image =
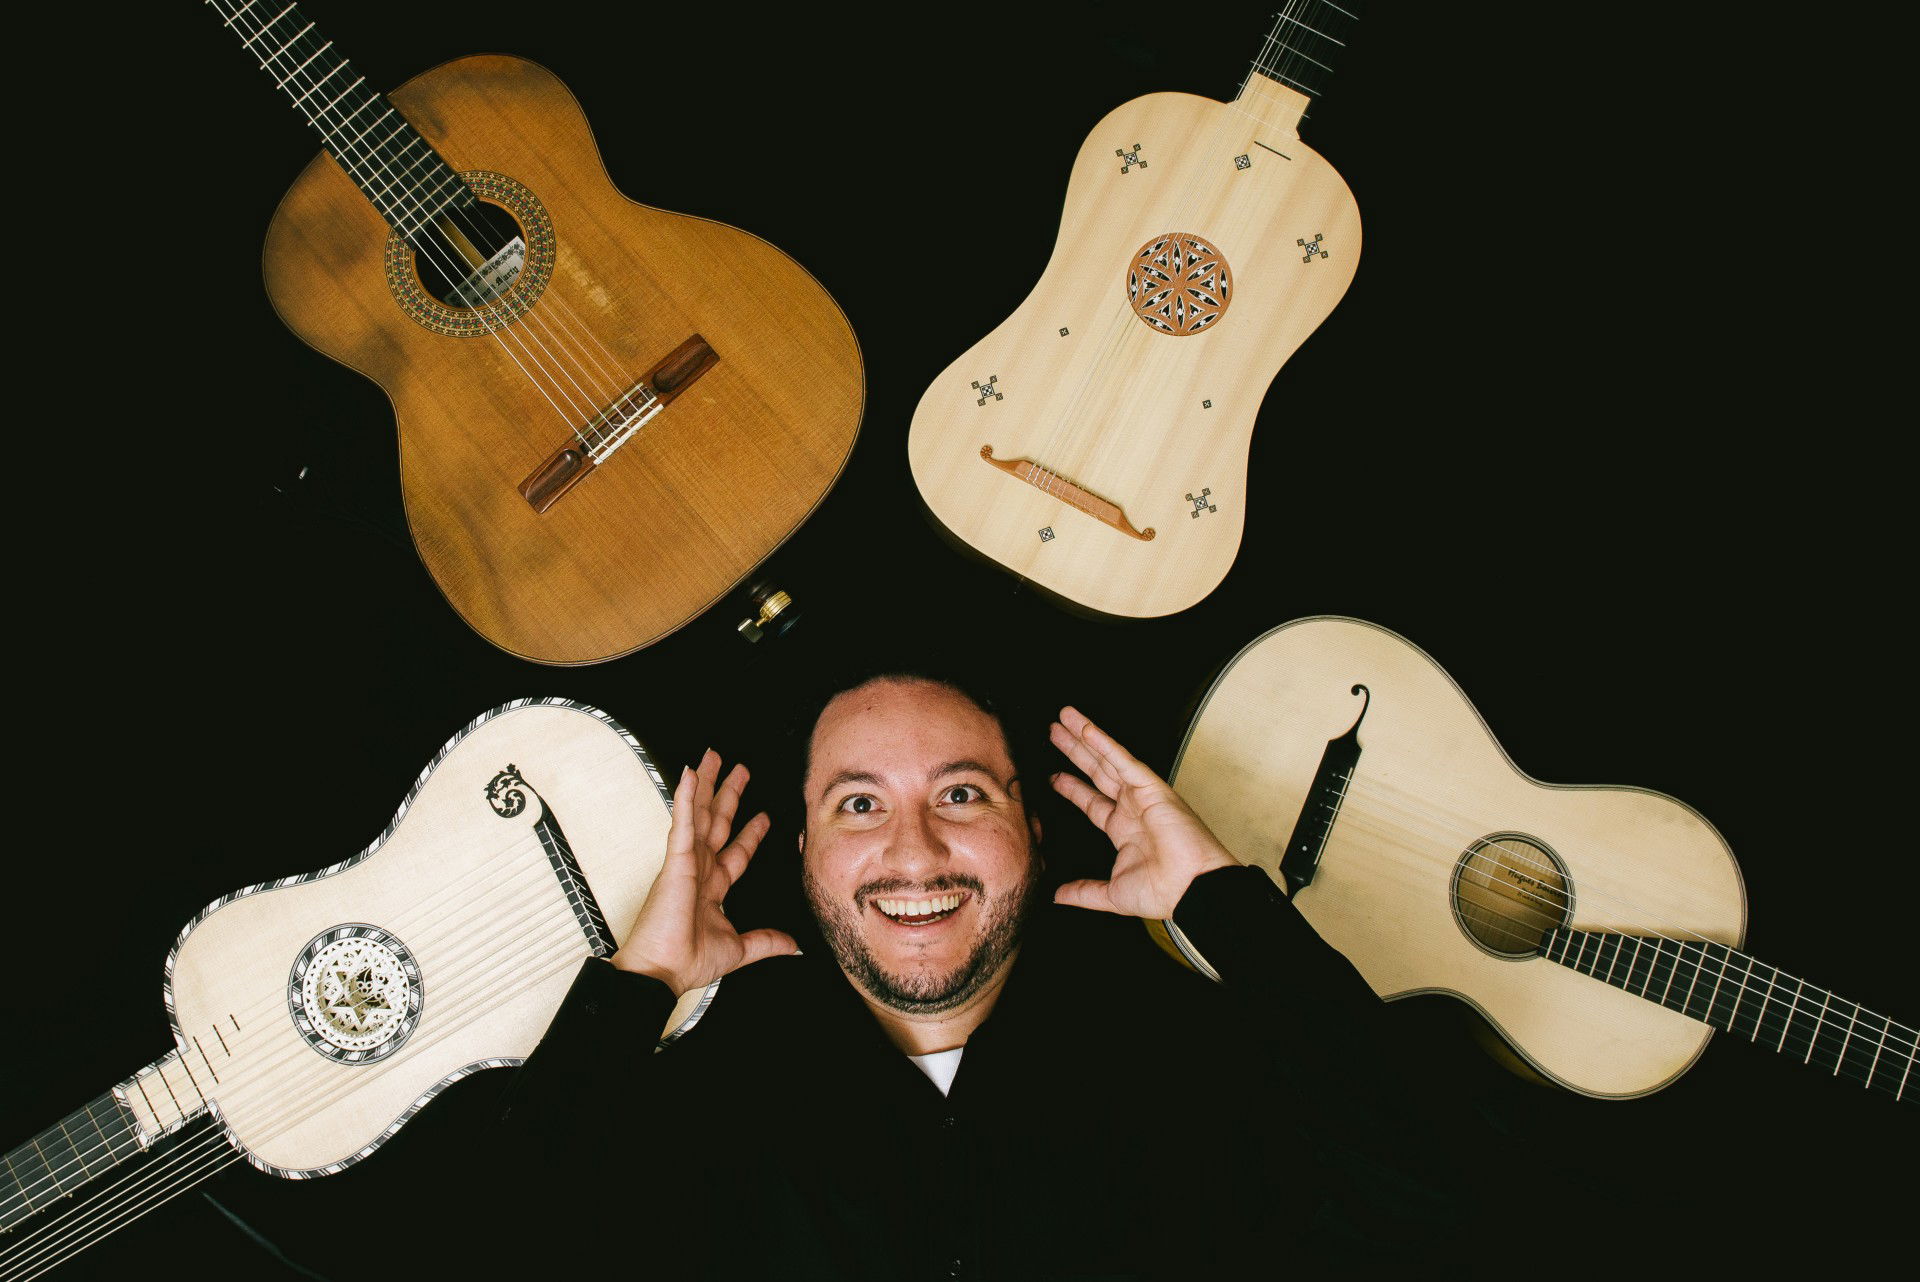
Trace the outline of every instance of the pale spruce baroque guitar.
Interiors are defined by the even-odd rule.
[[[276,0],[210,0],[213,10],[325,145],[275,211],[264,250],[265,286],[280,317],[307,344],[376,381],[394,402],[406,519],[423,564],[460,616],[490,642],[519,656],[556,665],[602,661],[656,641],[710,606],[790,536],[825,496],[851,454],[865,391],[856,339],[832,298],[801,266],[759,238],[718,223],[634,204],[610,184],[577,101],[549,71],[515,57],[470,57],[438,67],[383,96],[295,6]]]
[[[932,512],[961,541],[1025,579],[1098,612],[1135,617],[1162,616],[1192,606],[1220,584],[1237,555],[1249,500],[1247,460],[1254,421],[1270,381],[1343,296],[1358,266],[1362,230],[1355,201],[1337,171],[1298,138],[1297,125],[1354,24],[1352,15],[1328,0],[1287,0],[1234,102],[1164,92],[1127,102],[1100,122],[1077,153],[1054,252],[1034,290],[1015,313],[946,369],[925,392],[911,422],[909,452],[914,481]]]
[[[1278,627],[1243,649],[1208,690],[1172,772],[1180,792],[1230,849],[1266,870],[1323,938],[1346,956],[1384,999],[1437,991],[1468,1001],[1532,1070],[1561,1085],[1595,1097],[1639,1097],[1668,1085],[1692,1065],[1716,1030],[1903,1101],[1916,1087],[1916,1030],[1743,953],[1746,906],[1742,878],[1728,846],[1704,817],[1673,798],[1641,789],[1540,784],[1516,770],[1462,692],[1428,655],[1391,631],[1350,618],[1309,618]],[[1205,962],[1176,928],[1171,940],[1202,970]]]
[[[251,886],[218,899],[186,926],[165,963],[163,993],[174,1040],[172,1051],[5,1155],[0,1165],[0,1278],[31,1278],[237,1160],[290,1180],[334,1174],[370,1155],[444,1087],[481,1069],[518,1064],[535,1048],[584,958],[611,955],[643,902],[662,861],[670,819],[669,794],[640,744],[608,715],[586,705],[546,698],[516,702],[487,713],[463,729],[429,762],[386,831],[358,856],[323,870]],[[662,1034],[667,1041],[694,1024],[714,995],[710,987],[683,997]]]

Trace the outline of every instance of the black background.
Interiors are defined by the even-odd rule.
[[[557,693],[611,710],[671,767],[711,744],[752,760],[821,656],[877,636],[970,655],[1054,699],[1077,703],[1162,771],[1211,672],[1267,627],[1309,613],[1349,613],[1401,631],[1452,673],[1521,767],[1544,781],[1639,784],[1685,799],[1719,826],[1742,862],[1757,956],[1911,1022],[1917,999],[1905,916],[1919,880],[1903,818],[1912,698],[1897,619],[1911,596],[1903,479],[1880,453],[1898,377],[1877,311],[1903,290],[1852,147],[1880,141],[1870,116],[1831,136],[1809,113],[1842,72],[1780,62],[1777,29],[1665,14],[1657,28],[1585,5],[1375,6],[1301,133],[1346,176],[1366,223],[1364,259],[1347,298],[1278,376],[1254,435],[1245,544],[1225,584],[1187,613],[1149,622],[1081,618],[946,543],[922,509],[904,463],[905,426],[926,383],[1022,301],[1048,258],[1072,155],[1106,110],[1154,90],[1231,98],[1269,22],[1260,4],[975,5],[944,12],[547,3],[308,7],[376,85],[473,51],[513,52],[550,66],[580,97],[615,185],[637,200],[746,227],[807,265],[844,307],[864,347],[869,402],[857,451],[829,500],[768,566],[807,611],[792,635],[754,649],[733,636],[743,595],[640,654],[585,670],[541,669],[491,648],[444,605],[404,533],[389,405],[376,387],[308,350],[276,321],[260,285],[258,249],[276,201],[314,149],[303,128],[207,8],[142,6],[145,28],[70,30],[48,59],[88,49],[16,199],[41,225],[16,241],[16,278],[36,301],[13,345],[16,412],[14,835],[3,871],[11,1045],[0,1141],[9,1147],[168,1048],[159,967],[182,922],[226,890],[339,861],[379,832],[420,766],[461,723],[510,697]],[[1797,1240],[1851,1249],[1874,1241],[1894,1204],[1884,1165],[1912,1148],[1907,1110],[1760,1049],[1718,1038],[1681,1082],[1641,1102],[1599,1103],[1519,1083],[1482,1057],[1443,998],[1404,1003],[1408,1056],[1428,1061],[1443,1090],[1511,1131],[1531,1159],[1488,1197],[1566,1224],[1569,1243],[1619,1230],[1586,1210],[1581,1187],[1639,1188],[1662,1233],[1741,1256]],[[230,1171],[207,1190],[325,1273],[364,1267],[387,1223],[431,1241],[462,1232],[463,1186],[489,1177],[484,1125],[508,1073],[461,1083],[361,1167],[306,1185]],[[267,1260],[196,1195],[176,1200],[86,1258],[76,1274],[146,1261],[253,1270]]]

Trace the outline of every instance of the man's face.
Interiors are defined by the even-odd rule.
[[[843,971],[873,999],[904,1013],[936,1013],[959,1007],[1000,975],[1013,953],[1034,880],[1033,839],[1004,737],[994,719],[945,686],[919,681],[876,681],[839,695],[826,706],[814,728],[804,790],[808,817],[802,845],[805,886],[814,911]]]

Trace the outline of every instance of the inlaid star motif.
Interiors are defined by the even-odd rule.
[[[375,979],[371,967],[362,967],[356,974],[337,968],[332,976],[339,996],[326,1007],[327,1014],[340,1026],[355,1031],[366,1031],[379,1017],[381,1013],[392,1009],[383,994],[373,990]]]

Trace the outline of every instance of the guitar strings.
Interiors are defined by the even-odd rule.
[[[616,406],[627,404],[631,413],[626,426],[633,426],[632,417],[644,417],[658,402],[650,387],[643,398],[625,399],[620,392],[624,386],[617,373],[609,374],[569,327],[568,334],[574,350],[548,324],[541,308],[529,304],[518,318],[508,318],[497,327],[491,319],[503,309],[499,302],[481,302],[469,309],[484,328],[548,402],[576,438],[594,455],[608,441],[595,422],[601,412],[595,408],[597,399],[609,413]],[[451,224],[464,223],[464,229],[484,240],[484,235],[470,210],[461,207],[457,197],[452,200],[450,213],[445,205],[428,217],[417,183],[410,186],[394,174],[390,163],[374,149],[392,140],[400,125],[377,142],[362,148],[363,140],[390,115],[398,116],[404,126],[412,126],[390,103],[386,112],[342,145],[337,141],[328,146],[349,173],[393,204],[395,191],[399,193],[402,222],[416,222],[422,243],[413,247],[424,254],[452,280],[460,280],[464,274],[457,262],[452,261],[426,233],[434,219],[442,216]],[[308,91],[293,103],[297,110],[320,135],[324,143],[329,138],[321,123],[346,93],[321,106],[318,114],[307,109],[304,99],[320,86],[304,69],[325,47],[319,46],[275,87],[304,87]],[[571,310],[555,281],[549,281],[540,297],[551,297],[555,305],[555,320],[565,326],[567,318],[607,354],[617,370],[618,364],[596,333]],[[272,65],[285,57],[298,55],[314,44],[310,24],[260,64],[273,75]],[[222,24],[232,26],[252,9],[255,0],[248,0]],[[266,20],[254,33],[252,40],[271,28],[288,10]],[[562,377],[588,404],[584,411],[561,383]],[[528,339],[558,368],[558,376],[532,351]],[[385,177],[385,183],[372,183],[368,176],[370,160],[373,171]],[[557,393],[578,419],[570,418],[554,398]],[[527,368],[530,364],[548,377],[545,385]],[[513,322],[525,318],[529,323],[524,336]],[[606,382],[598,381],[586,368],[591,363]],[[332,126],[338,128],[350,123],[350,117],[337,119]],[[510,336],[519,349],[518,356],[505,340]],[[580,383],[582,377],[594,388],[591,392]],[[572,357],[573,367],[570,371],[565,357]],[[226,12],[213,1],[216,13]],[[589,440],[587,430],[591,428],[595,439]],[[236,32],[244,33],[244,27],[235,26]]]
[[[540,887],[553,872],[543,853],[537,858],[529,858],[541,844],[537,833],[523,828],[518,839],[457,877],[440,885],[432,894],[409,905],[408,913],[389,922],[388,927],[420,958],[431,954],[443,941],[446,934],[427,934],[484,901],[485,890],[478,897],[469,893],[476,882],[489,879],[495,888],[535,871],[534,884]],[[232,1013],[250,1016],[243,1030],[236,1030],[235,1042],[243,1047],[252,1037],[246,1030],[256,1030],[284,1007],[285,997],[281,992]],[[608,771],[628,767],[628,761],[609,760],[570,776],[575,783],[596,779]],[[83,1161],[66,1163],[58,1172],[49,1167],[56,1192],[62,1189],[58,1175],[72,1175],[77,1164],[83,1179],[87,1177]],[[494,870],[504,860],[513,860],[518,865],[503,877]],[[31,1197],[47,1194],[43,1181],[26,1189]],[[353,860],[353,867],[384,846],[378,845]],[[229,1058],[237,1060],[240,1052],[234,1051]],[[451,910],[441,911],[452,900]]]
[[[353,136],[330,140],[320,123],[339,101],[339,97],[319,108],[320,116],[308,111],[303,96],[294,102],[295,108],[320,135],[329,152],[363,188],[394,203],[392,193],[399,191],[400,220],[416,222],[418,232],[425,233],[433,219],[427,216],[417,189],[403,184],[385,159],[372,149],[391,141],[398,127],[367,149],[368,154],[356,155],[361,143],[391,115],[400,115],[392,107]],[[490,320],[492,305],[484,302],[470,310],[566,424],[572,426],[572,420],[553,398],[556,393],[579,415],[579,407],[532,352],[522,337],[512,334],[523,356],[549,378],[553,391],[540,382],[507,344],[501,333],[512,326],[495,327]],[[421,245],[414,245],[416,252],[422,252],[453,281],[461,280],[464,274],[424,233]],[[288,54],[311,27],[311,23],[300,35],[288,41],[261,62],[261,68],[273,76],[272,64]],[[247,48],[295,7],[290,5],[270,19],[265,19],[243,46]],[[306,87],[309,94],[318,86],[297,70],[275,86],[283,89],[289,84]],[[234,25],[243,16],[248,15],[256,0],[247,0],[223,25],[233,26],[237,34],[244,34],[245,29]],[[374,183],[369,173],[369,159],[378,164],[376,172],[385,177],[386,182]],[[331,127],[342,130],[352,122],[352,115],[337,119]],[[355,110],[354,115],[380,99],[375,96]],[[216,13],[225,12],[213,0]]]
[[[257,1045],[255,1036],[243,1032],[235,1037],[236,1048],[228,1063],[241,1065],[249,1077],[266,1075],[276,1072],[297,1055],[282,1054],[266,1061],[249,1062],[246,1053]],[[92,1174],[77,1156],[75,1160],[62,1163],[57,1171],[49,1163],[49,1173],[54,1195],[66,1195],[62,1176],[79,1186],[92,1178]],[[266,1026],[265,1021],[282,1002],[269,1000],[261,1011],[251,1013],[245,1029],[256,1030]],[[36,1198],[49,1196],[46,1180],[41,1180],[25,1190],[30,1207]],[[215,1093],[220,1099],[232,1099],[245,1082],[240,1078],[229,1088],[224,1082]],[[207,1112],[209,1103],[204,1096],[181,1120],[190,1121]],[[416,939],[428,952],[436,949],[441,941]],[[296,1043],[297,1050],[306,1050],[304,1043]]]
[[[388,110],[341,146],[336,142],[329,150],[339,153],[338,157],[351,175],[361,180],[363,186],[375,185],[368,182],[365,173],[371,160],[377,167],[377,172],[387,180],[380,186],[380,195],[392,201],[394,191],[400,192],[402,208],[402,220],[415,222],[417,232],[425,234],[437,216],[444,214],[448,222],[463,222],[466,230],[484,240],[484,235],[468,209],[461,207],[456,196],[430,217],[425,209],[418,184],[409,185],[393,172],[391,164],[386,157],[380,155],[377,148],[389,141],[399,132],[399,125],[377,142],[365,147],[360,144],[390,115],[398,116],[403,126],[411,128],[411,123],[389,103]],[[560,373],[589,404],[589,409],[584,412],[560,383],[560,379],[534,354],[524,338],[514,331],[511,318],[498,328],[489,319],[501,309],[498,303],[481,302],[470,309],[479,321],[512,357],[514,353],[498,335],[506,333],[513,337],[521,352],[538,369],[547,375],[554,392],[566,400],[576,415],[585,415],[586,421],[591,422],[591,406],[594,400],[594,394],[581,387],[563,361],[557,361]],[[417,252],[423,251],[446,275],[450,281],[458,281],[464,273],[461,268],[436,242],[423,234],[423,244],[415,247]],[[528,337],[551,359],[554,355],[540,335],[532,332],[533,327],[543,330],[565,354],[565,347],[546,325],[539,308],[529,307],[524,314],[530,322]],[[327,133],[320,127],[328,112],[339,101],[337,97],[322,109],[318,115],[306,110],[304,102],[296,101],[295,106],[321,136],[323,142],[327,140]],[[311,45],[311,38],[305,34],[312,29],[310,24],[300,35],[289,41],[262,65],[264,70],[291,50],[295,54],[305,51],[299,47],[303,38]],[[287,84],[305,85],[310,93],[317,85],[309,76],[297,69],[276,87],[283,87]],[[268,20],[260,29],[263,33],[288,12],[284,9],[278,16]],[[591,448],[599,442],[588,442],[580,430],[568,421],[570,427],[575,427],[575,435]],[[522,366],[523,373],[546,395],[546,389]],[[568,418],[548,394],[549,402],[566,422]],[[576,356],[575,367],[592,382]],[[349,123],[350,118],[342,117],[336,123],[336,127]],[[557,292],[554,296],[556,303],[564,306],[564,299]],[[248,0],[241,13],[251,9],[254,0]],[[595,391],[605,396],[607,390],[603,387],[596,387]],[[613,382],[617,393],[619,383],[616,377]],[[359,156],[352,155],[357,148],[363,153]],[[308,57],[309,63],[319,50]],[[356,165],[362,172],[356,175]]]
[[[1652,934],[1644,937],[1671,944],[1684,957],[1690,957],[1686,950],[1691,949],[1700,954],[1698,962],[1689,959],[1696,967],[1696,979],[1705,977],[1704,964],[1711,956],[1705,952],[1707,944],[1725,948],[1745,962],[1744,978],[1752,978],[1751,962],[1759,960],[1739,950],[1710,939],[1689,928],[1680,927],[1622,896],[1605,891],[1582,889],[1581,901],[1598,900],[1609,902],[1627,910],[1627,915],[1652,930]],[[1340,817],[1356,819],[1355,826],[1379,836],[1391,839],[1397,836],[1411,838],[1412,842],[1400,842],[1414,855],[1412,859],[1390,859],[1386,861],[1403,869],[1418,872],[1436,866],[1440,861],[1425,856],[1416,843],[1431,835],[1405,826],[1396,827],[1390,818],[1371,823],[1366,821],[1373,816],[1362,810],[1347,811],[1343,806]],[[1883,1014],[1842,998],[1847,1005],[1854,1006],[1857,1011],[1883,1020],[1885,1029],[1878,1044],[1894,1048],[1898,1054],[1911,1061],[1916,1043],[1920,1038],[1913,1029]],[[1533,858],[1518,850],[1493,842],[1488,844],[1497,847],[1508,854],[1516,861],[1557,878],[1561,874],[1556,866]],[[1810,1054],[1818,1036],[1818,1029],[1804,1037],[1793,1031],[1790,1021],[1783,1031],[1783,1039],[1778,1049],[1790,1044],[1796,1049],[1806,1048]],[[1543,913],[1556,916],[1564,914],[1566,905],[1536,894],[1524,888],[1518,888],[1519,893],[1539,904]],[[1722,960],[1722,970],[1715,978],[1719,984],[1732,976],[1732,969],[1727,963],[1730,959]],[[1785,979],[1805,987],[1805,981],[1770,966],[1776,973],[1776,980]],[[1391,807],[1419,819],[1429,819],[1434,816],[1404,807]],[[1756,1017],[1754,1031],[1749,1040],[1757,1041],[1760,1029],[1760,1022],[1769,1006],[1763,1006],[1761,1015]],[[1669,929],[1694,936],[1690,941],[1665,932]],[[1367,788],[1362,791],[1372,799],[1382,799],[1374,789]],[[1814,987],[1813,992],[1836,996],[1831,991]],[[1348,794],[1350,800],[1356,795],[1350,787]],[[1849,1077],[1856,1075],[1849,1069]],[[1863,1082],[1869,1079],[1855,1077]]]
[[[51,1267],[194,1184],[243,1159],[243,1154],[234,1150],[224,1125],[216,1124],[191,1146],[163,1155],[133,1178],[136,1182],[103,1207],[92,1198],[82,1219],[52,1241],[48,1240],[51,1225],[6,1264]],[[562,948],[559,953],[561,964],[536,974],[534,981],[509,991],[513,996],[560,976],[580,962],[573,948]],[[277,1136],[288,1127],[324,1111],[324,1107],[287,1122],[266,1138]],[[45,1260],[46,1253],[64,1246],[67,1250],[54,1260]],[[442,1038],[463,1030],[464,1024],[444,1030]],[[551,963],[555,955],[551,948],[538,960]]]
[[[1184,359],[1185,352],[1156,345],[1152,340],[1170,338],[1139,322],[1132,297],[1124,298],[1125,306],[1115,306],[1106,327],[1094,331],[1095,346],[1084,374],[1068,396],[1066,408],[1040,435],[1041,458],[1028,457],[1049,474],[1040,489],[1055,498],[1054,478],[1072,477],[1088,490],[1112,501],[1111,488],[1096,474],[1106,421],[1137,422],[1142,398],[1163,380],[1149,376],[1141,366]],[[1205,238],[1223,257],[1226,244],[1241,245],[1250,226],[1264,216],[1260,210],[1248,209],[1237,220],[1207,231]],[[1201,205],[1217,198],[1218,182],[1192,185],[1167,232],[1176,236],[1186,229]],[[1281,28],[1296,10],[1304,11],[1305,0],[1288,0],[1252,65],[1261,68],[1271,46],[1278,44]],[[1098,393],[1118,387],[1125,398],[1101,413],[1093,413],[1092,400]],[[1247,242],[1246,252],[1235,254],[1241,266],[1251,263],[1261,247]],[[1122,495],[1117,498],[1124,512],[1129,499],[1134,505],[1130,521],[1141,512],[1139,495]],[[1131,377],[1111,378],[1108,372],[1118,366],[1128,371]],[[1185,281],[1177,278],[1172,285],[1177,294],[1185,291]],[[1228,103],[1240,115],[1268,123]],[[1129,261],[1129,272],[1140,271],[1138,259]],[[1221,132],[1216,121],[1209,131],[1217,137]]]
[[[217,1149],[229,1156],[216,1164],[200,1161],[190,1182],[197,1182],[243,1155],[232,1150],[225,1124],[217,1124],[199,1140],[160,1159],[102,1193],[119,1195],[102,1207],[97,1194],[49,1224],[34,1226],[41,1231],[34,1240],[23,1243],[21,1254],[5,1263],[16,1264],[24,1255],[41,1256],[83,1234],[74,1251],[126,1222],[123,1212],[134,1201],[152,1193],[154,1184],[167,1178],[174,1170]],[[513,968],[540,967],[532,981],[502,990],[506,1000],[551,981],[582,960],[578,952],[582,940],[562,938],[557,949],[551,942],[542,952],[504,959],[501,964]],[[322,1113],[345,1092],[359,1091],[371,1078],[357,1074],[340,1083],[340,1088],[303,1100],[294,1092],[297,1104],[291,1115],[285,1110],[271,1119],[272,1129],[259,1134],[261,1143],[285,1133],[287,1129]],[[485,981],[473,991],[453,1000],[457,1006],[434,1035],[421,1040],[415,1049],[424,1049],[465,1030],[477,1008],[488,1003]],[[63,1218],[81,1211],[84,1217],[52,1241],[46,1240]],[[397,1064],[394,1060],[371,1070],[379,1075]],[[253,1123],[249,1129],[260,1132],[262,1123]],[[378,1139],[385,1140],[384,1129]]]
[[[471,1003],[462,1001],[457,987],[452,994],[441,993],[440,1009],[453,1012],[436,1019],[436,1026],[444,1026],[449,1033],[464,1026],[464,1017],[471,1013]],[[511,854],[517,848],[530,849],[530,843],[523,841],[484,862],[471,872],[461,881],[469,881],[501,858]],[[438,941],[428,939],[419,933],[424,927],[410,921],[406,929],[415,936],[415,943],[419,945],[424,954],[433,952],[438,946]],[[250,1071],[258,1076],[276,1071],[283,1066],[288,1056],[282,1055],[278,1060],[250,1066]],[[542,874],[535,879],[537,884],[546,885],[545,877],[552,875],[542,859],[529,862],[537,866]],[[563,933],[571,940],[577,939],[577,926],[573,923],[568,909],[568,924]],[[629,764],[625,759],[602,763],[593,771],[597,773],[618,765],[623,766]],[[360,1075],[347,1084],[352,1089],[357,1089],[369,1079]],[[437,897],[444,899],[448,893],[459,888],[458,883],[442,888],[441,894]],[[546,906],[550,912],[554,903],[550,890],[540,897],[549,901]],[[269,1009],[279,1005],[278,999],[269,999],[263,1005]],[[232,1093],[224,1090],[219,1093],[222,1098],[232,1098]],[[292,1058],[300,1059],[299,1050],[305,1048],[297,1047],[292,1054]],[[195,1115],[204,1110],[207,1106],[204,1102],[195,1109]],[[438,969],[444,971],[452,962],[438,964]],[[431,1045],[435,1038],[429,1038],[418,1044],[423,1045]],[[248,1027],[255,1027],[254,1017],[251,1013]],[[492,936],[497,940],[498,932],[497,927]],[[524,914],[520,921],[530,920]],[[444,913],[441,918],[443,922],[448,919]],[[43,1194],[47,1191],[42,1187],[38,1191]],[[538,916],[540,910],[536,908],[534,916]],[[499,884],[501,879],[496,878],[494,883]],[[56,1188],[61,1187],[56,1179],[55,1184]],[[575,942],[572,947],[577,948],[579,943]],[[327,1097],[322,1097],[323,1102],[328,1102]],[[446,1004],[450,1001],[454,1004],[450,1007]]]

